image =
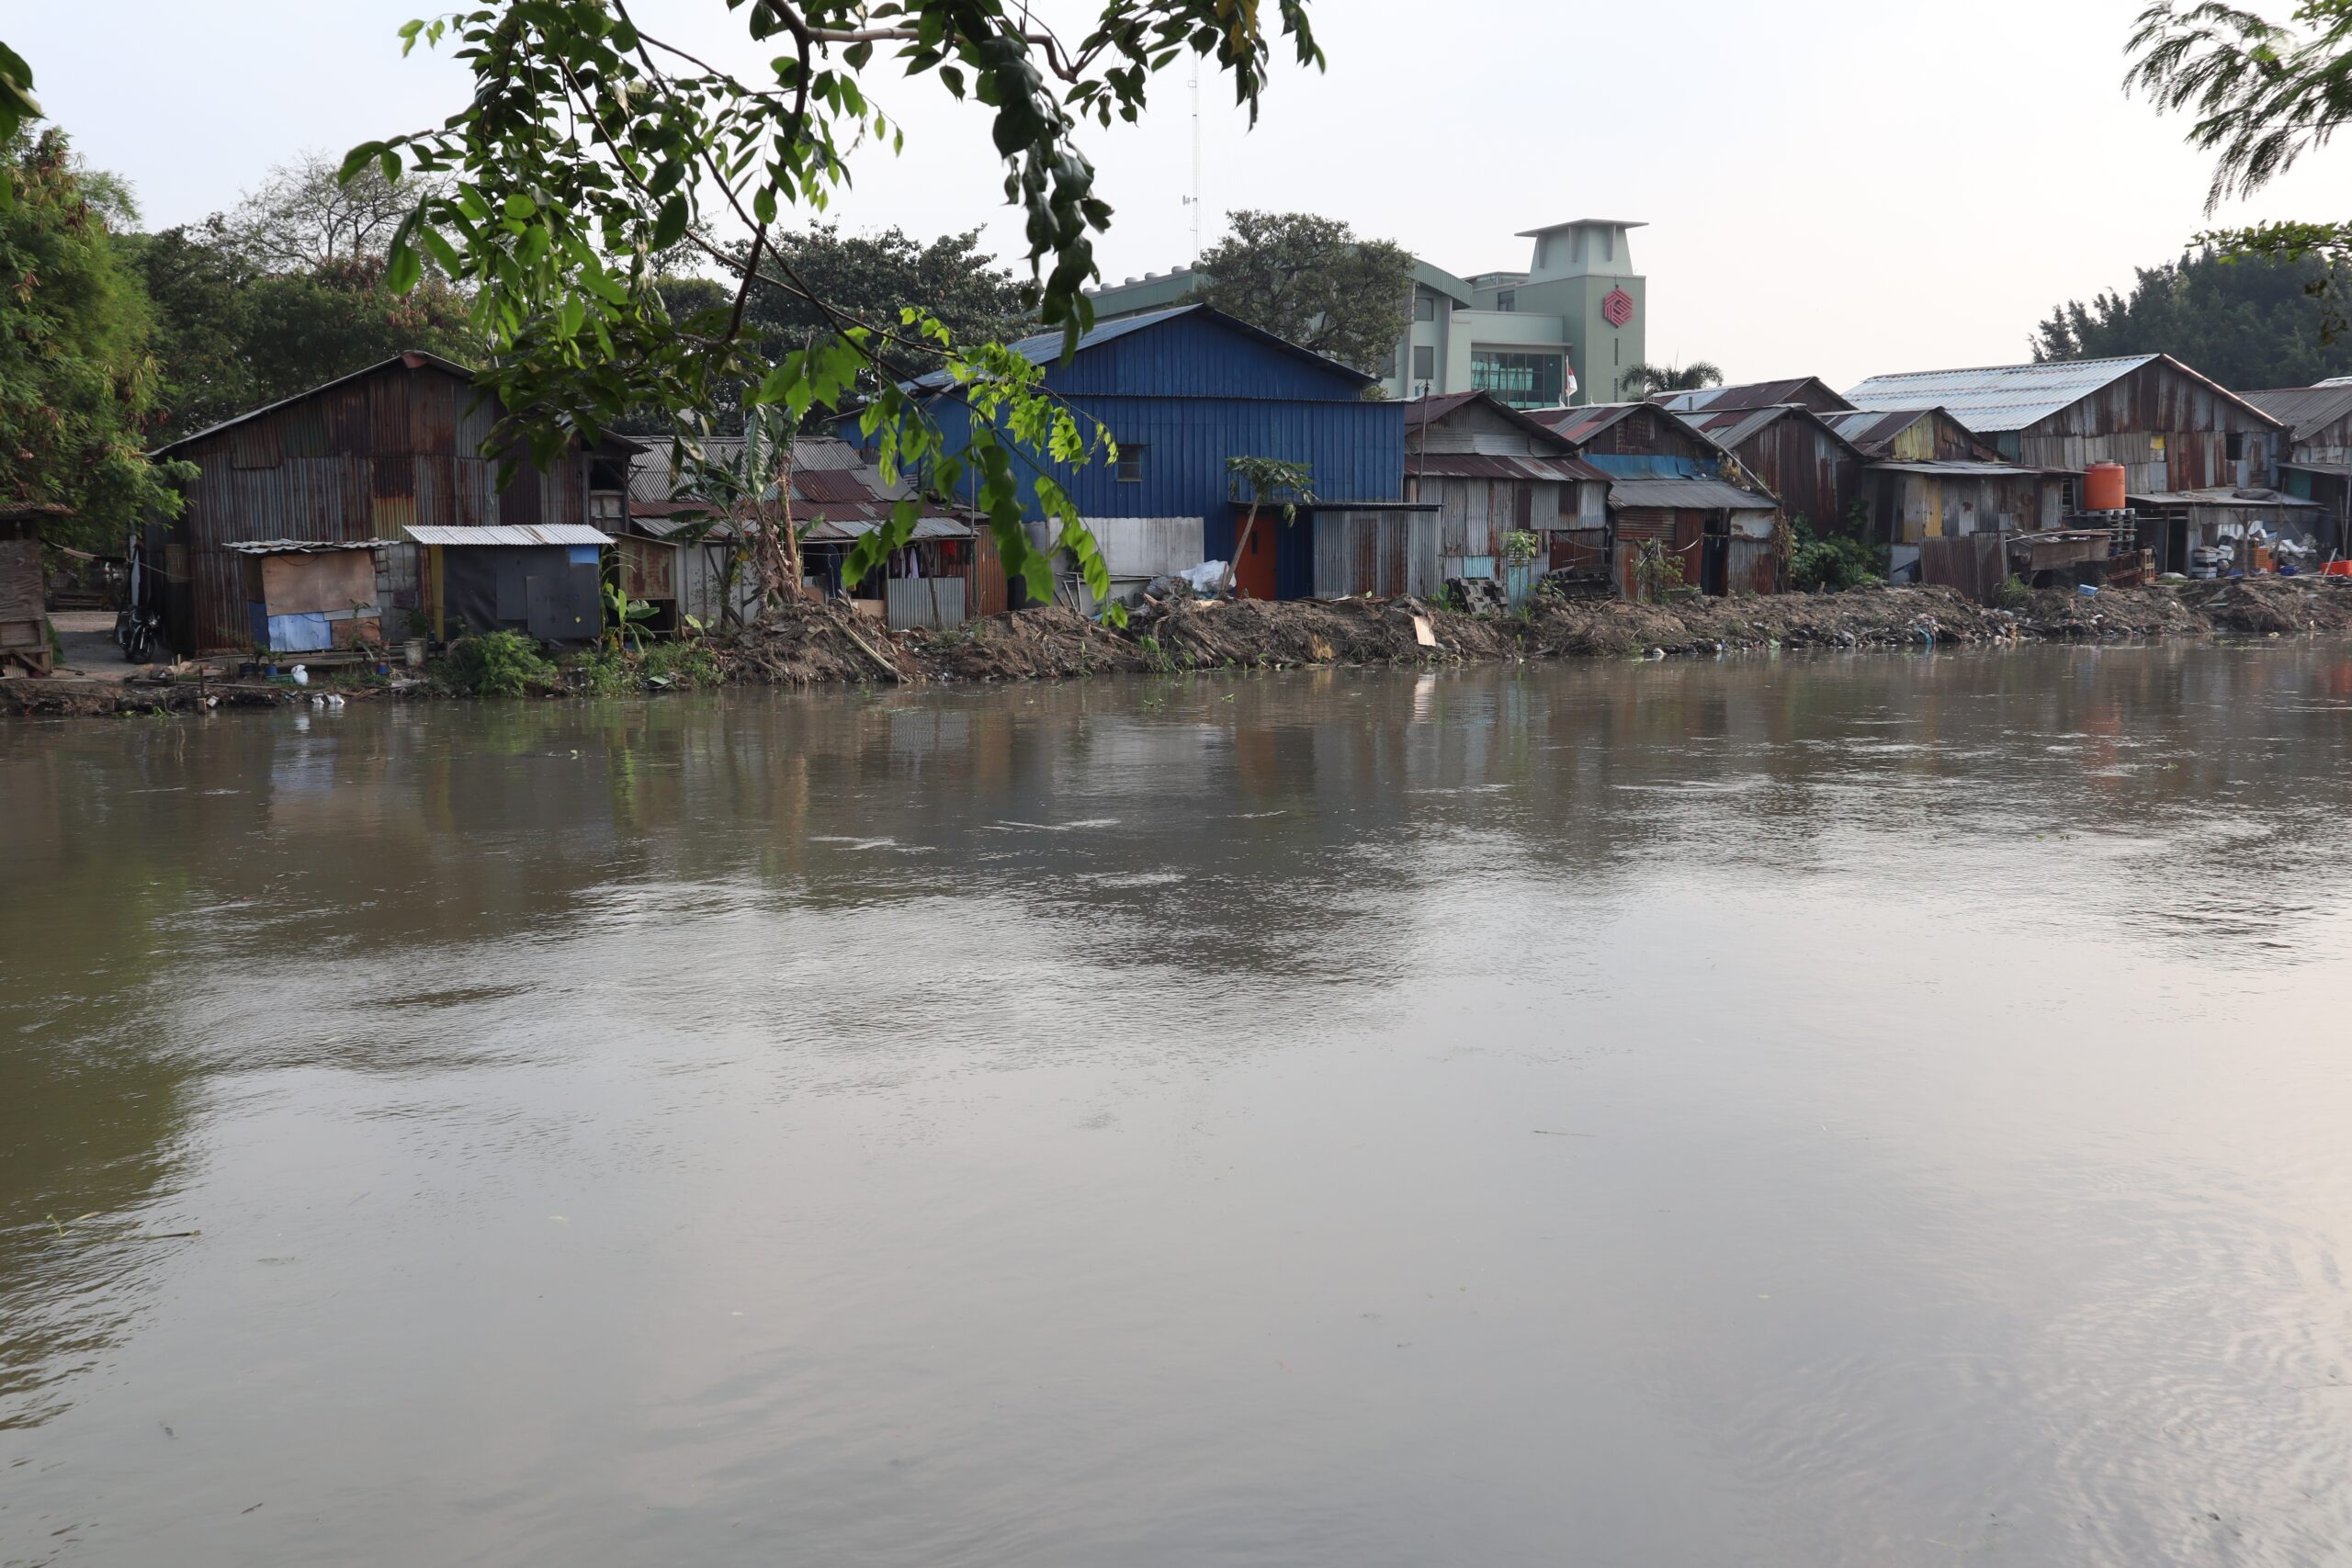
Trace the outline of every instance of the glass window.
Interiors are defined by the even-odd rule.
[[[1516,310],[1516,289],[1502,289],[1498,292],[1496,309],[1499,311],[1510,312]]]
[[[1435,299],[1427,293],[1417,293],[1414,299],[1414,320],[1420,321],[1433,321],[1435,318]]]
[[[1116,481],[1123,483],[1140,483],[1142,479],[1144,457],[1148,448],[1147,444],[1122,443],[1119,446],[1115,473]]]
[[[1412,378],[1418,383],[1430,383],[1435,380],[1434,355],[1434,347],[1430,345],[1416,345],[1412,352]]]
[[[1474,353],[1472,364],[1472,389],[1490,392],[1501,401],[1521,409],[1559,406],[1564,380],[1564,361],[1559,354],[1510,353],[1477,348]]]

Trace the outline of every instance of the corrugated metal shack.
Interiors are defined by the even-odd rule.
[[[2248,400],[2288,426],[2284,455],[2278,464],[2278,487],[2293,497],[2317,502],[2322,508],[2318,544],[2328,553],[2341,555],[2352,545],[2352,385],[2324,385],[2308,388],[2272,389],[2245,393]]]
[[[1644,544],[1655,544],[1679,562],[1682,581],[1710,594],[1777,592],[1780,585],[1775,532],[1781,510],[1778,499],[1731,482],[1725,476],[1726,454],[1664,409],[1645,402],[1530,411],[1530,416],[1565,438],[1580,459],[1611,475],[1611,577],[1621,596],[1639,598],[1638,566]]]
[[[180,518],[149,530],[164,567],[166,627],[175,647],[197,653],[241,649],[251,637],[244,561],[229,545],[261,540],[331,543],[406,539],[409,526],[587,525],[594,509],[594,493],[621,494],[633,443],[612,437],[594,452],[578,446],[546,472],[523,464],[502,489],[495,459],[483,451],[499,415],[495,406],[480,400],[468,367],[421,351],[411,351],[169,444],[153,454],[198,464]],[[399,543],[379,553],[378,597],[396,637],[408,630],[402,612],[421,610],[427,593],[414,548]]]
[[[1678,413],[1676,417],[1736,458],[1742,468],[1780,502],[1783,513],[1792,519],[1803,517],[1823,533],[1845,529],[1852,509],[1863,503],[1862,455],[1819,414],[1801,404],[1786,403],[1749,409],[1710,409]]]
[[[1231,559],[1239,517],[1226,461],[1247,456],[1307,464],[1317,502],[1289,525],[1260,516],[1273,596],[1296,599],[1315,593],[1317,520],[1360,502],[1396,502],[1402,494],[1404,406],[1364,396],[1375,379],[1202,305],[1193,304],[1108,322],[1085,334],[1065,361],[1060,333],[1041,334],[1010,345],[1042,367],[1044,387],[1082,417],[1106,428],[1119,446],[1118,461],[1069,468],[1032,451],[1022,461],[1061,485],[1085,518],[1202,519],[1204,558]],[[961,451],[967,415],[943,376],[914,382],[942,428],[948,452]],[[862,440],[852,417],[839,430],[847,440]],[[1044,519],[1031,491],[1026,515]]]
[[[1436,574],[1438,579],[1497,577],[1508,532],[1532,534],[1539,541],[1534,572],[1550,568],[1588,570],[1598,580],[1606,581],[1609,475],[1575,457],[1573,446],[1555,431],[1483,391],[1421,399],[1407,404],[1405,489],[1408,499],[1437,504]],[[1513,584],[1513,598],[1523,596],[1526,582]]]
[[[821,592],[851,601],[897,628],[946,627],[1006,608],[1005,575],[991,534],[957,513],[924,503],[912,544],[888,559],[881,575],[847,588],[842,566],[855,541],[887,522],[898,499],[913,491],[910,481],[888,487],[863,452],[835,436],[801,436],[791,444],[789,516],[804,535],[803,581]],[[656,615],[657,629],[674,629],[682,614],[715,627],[727,619],[730,596],[737,616],[751,611],[758,592],[745,568],[729,570],[735,545],[729,525],[705,522],[700,505],[680,495],[683,475],[673,471],[671,444],[661,440],[639,456],[630,471],[629,516],[619,541],[626,563],[636,555],[639,581],[672,591],[665,601],[639,594],[666,611]],[[742,444],[739,438],[706,438],[698,444],[710,460],[723,464],[738,459]],[[786,514],[785,497],[771,484],[769,506],[779,519]]]
[[[2139,496],[2268,484],[2285,432],[2281,421],[2165,355],[2146,355],[1881,376],[1863,382],[1846,394],[1860,408],[1883,411],[1941,408],[1979,436],[1994,443],[2004,461],[2029,468],[2060,470],[2075,484],[2092,463],[2111,462],[2125,468],[2128,492]],[[2140,547],[2154,551],[2159,570],[2183,570],[2187,550],[2178,531],[2152,525],[2143,528]],[[2069,511],[2080,502],[2077,487],[2066,501]]]
[[[353,652],[384,644],[378,597],[378,552],[393,546],[390,540],[366,540],[334,543],[273,540],[232,542],[225,547],[243,558],[250,646],[255,650],[276,653]]]
[[[46,508],[0,509],[0,675],[14,673],[47,675],[53,670],[53,653],[49,641],[44,574],[41,562],[39,525],[51,512]]]
[[[577,645],[596,640],[603,624],[603,553],[611,542],[607,535],[585,523],[464,525],[412,525],[407,536],[424,551],[421,575],[427,587],[426,618],[436,639],[506,629],[519,631],[543,642]]]

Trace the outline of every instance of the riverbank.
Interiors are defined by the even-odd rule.
[[[1569,658],[1710,657],[1747,650],[1960,646],[2037,641],[2103,641],[2154,637],[2219,638],[2352,632],[2352,580],[2302,577],[2177,583],[2084,595],[2049,591],[2025,595],[2011,608],[1985,608],[1941,588],[1866,587],[1838,594],[1691,599],[1663,604],[1540,597],[1523,614],[1480,616],[1406,600],[1148,602],[1122,630],[1056,607],[1010,612],[943,633],[892,633],[835,604],[812,604],[707,645],[711,655],[687,682],[612,654],[580,656],[529,682],[529,695],[609,694],[714,683],[783,685],[1067,679],[1092,674],[1330,665],[1418,665]],[[270,682],[199,678],[110,680],[0,679],[0,710],[32,716],[139,714],[302,703],[331,688],[353,699],[471,695],[446,665],[422,677],[301,690]]]

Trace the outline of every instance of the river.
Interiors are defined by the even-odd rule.
[[[2312,642],[1197,678],[590,704],[423,705],[17,725],[0,732],[0,1564],[1427,1564],[2318,1563],[2352,1551],[2352,645]]]

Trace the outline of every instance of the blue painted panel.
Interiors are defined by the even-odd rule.
[[[1082,349],[1067,364],[1055,360],[1045,365],[1046,385],[1064,396],[1120,395],[1148,388],[1159,396],[1348,402],[1361,400],[1361,383],[1346,374],[1228,330],[1206,315],[1186,315]]]
[[[1686,479],[1720,477],[1720,465],[1713,460],[1702,461],[1688,457],[1655,455],[1587,454],[1584,459],[1614,478],[1634,479]]]
[[[599,566],[601,559],[602,547],[589,545],[565,547],[568,562],[573,565]]]

